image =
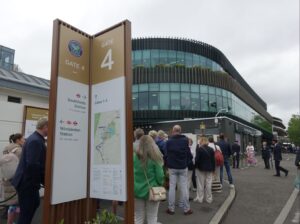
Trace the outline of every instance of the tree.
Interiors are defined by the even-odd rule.
[[[289,122],[288,125],[288,130],[287,130],[289,138],[295,145],[300,145],[300,115],[292,115],[292,117]]]

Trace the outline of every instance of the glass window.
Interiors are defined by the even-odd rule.
[[[193,67],[196,67],[200,65],[200,59],[199,55],[195,54],[193,54]]]
[[[191,92],[199,93],[199,85],[193,84],[191,84]]]
[[[218,88],[216,88],[216,95],[221,96],[222,96],[222,89]]]
[[[186,67],[192,67],[193,65],[193,57],[191,53],[186,53],[185,56],[185,61]]]
[[[216,94],[215,90],[216,92],[216,88],[211,86],[209,86],[209,94],[215,95]]]
[[[208,86],[206,85],[200,85],[200,93],[208,93]]]
[[[140,85],[132,85],[132,92],[134,93],[138,92],[138,86]]]
[[[160,50],[160,64],[166,65],[164,64],[169,64],[168,53],[170,51],[166,50]]]
[[[177,60],[176,64],[185,64],[185,53],[180,51],[177,51]]]
[[[134,55],[135,64],[137,65],[141,65],[142,63],[142,52],[143,51],[139,50],[134,52],[135,56]]]
[[[217,109],[218,111],[223,108],[223,103],[222,96],[217,96]]]
[[[160,91],[170,91],[170,87],[169,83],[160,83]]]
[[[190,84],[180,84],[181,88],[181,91],[184,92],[190,92]]]
[[[168,92],[160,92],[159,96],[160,98],[159,97],[160,106],[160,110],[169,110],[170,108],[170,93]]]
[[[227,90],[223,89],[222,90],[222,95],[225,97],[227,97]]]
[[[149,91],[159,91],[159,87],[158,83],[153,83],[149,84]]]
[[[159,106],[159,93],[157,92],[150,92],[149,95],[149,109],[152,110],[158,110]]]
[[[191,93],[191,110],[198,110],[196,111],[200,110],[200,97],[199,93]]]
[[[139,110],[148,110],[148,92],[141,92],[143,93],[139,93],[138,99],[139,103]]]
[[[204,68],[205,66],[206,68],[206,58],[202,56],[200,56],[200,66]]]
[[[148,84],[140,84],[139,87],[139,92],[149,91],[148,90]]]
[[[213,65],[212,67],[212,60],[211,60],[207,58],[206,61],[206,66],[207,68],[212,69]]]
[[[171,96],[171,110],[180,110],[180,93],[172,93]]]
[[[215,95],[211,95],[210,93],[209,98],[209,111],[214,112],[216,112],[217,108],[216,96]]]
[[[143,53],[143,63],[144,67],[150,67],[151,61],[151,56],[150,58],[151,53],[150,55],[150,50],[144,50]]]
[[[200,97],[201,111],[208,111],[209,100],[208,99],[208,94],[201,94]]]
[[[133,109],[134,111],[138,110],[138,93],[133,93],[132,95],[132,99]]]
[[[179,92],[180,90],[180,84],[176,83],[171,83],[170,86],[171,91],[175,91]]]
[[[159,64],[160,59],[159,58],[159,50],[151,50],[151,67],[154,67]]]
[[[176,55],[176,51],[169,51],[169,57],[168,55],[169,59],[169,65],[174,66],[176,64],[177,60]]]
[[[190,110],[190,103],[191,105],[190,98],[190,93],[185,92],[181,92],[181,109],[184,110]]]

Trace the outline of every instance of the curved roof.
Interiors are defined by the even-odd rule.
[[[218,49],[210,45],[203,42],[198,41],[189,39],[171,38],[154,38],[137,38],[132,40],[132,50],[155,49],[173,50],[180,51],[188,52],[202,55],[216,62],[222,66],[224,70],[242,85],[257,101],[267,111],[267,105],[258,95],[248,84],[230,62],[222,52]]]

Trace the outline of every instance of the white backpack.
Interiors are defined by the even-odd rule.
[[[12,152],[2,155],[2,157],[0,159],[0,169],[2,176],[4,179],[5,180],[9,180],[13,178],[15,174],[19,162],[19,158],[15,155],[15,151],[18,149],[13,149]]]

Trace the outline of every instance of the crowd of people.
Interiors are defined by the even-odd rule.
[[[157,223],[160,201],[167,200],[168,206],[166,213],[171,216],[176,212],[175,208],[179,207],[185,215],[192,215],[193,211],[189,200],[199,203],[213,203],[213,192],[222,192],[224,167],[226,171],[230,187],[234,188],[231,170],[231,158],[233,168],[240,168],[240,157],[243,153],[237,140],[231,145],[223,133],[219,133],[219,140],[215,143],[213,137],[200,136],[197,140],[195,148],[192,139],[183,135],[180,125],[175,125],[170,136],[161,130],[157,132],[153,130],[146,134],[139,128],[134,131],[135,140],[133,144],[134,187],[135,205],[135,223],[140,224],[144,223],[153,224]],[[13,224],[18,216],[18,224],[30,224],[36,210],[39,206],[40,201],[39,190],[44,184],[46,151],[45,138],[48,132],[48,121],[45,117],[37,122],[36,131],[25,140],[22,134],[17,133],[10,136],[9,140],[10,144],[3,150],[3,155],[0,159],[0,167],[3,175],[0,183],[4,188],[7,208],[7,224]],[[276,139],[270,147],[265,140],[262,144],[261,153],[266,169],[270,169],[270,162],[273,154],[276,172],[274,176],[280,176],[281,171],[287,176],[289,171],[279,165],[282,159],[281,146]],[[246,159],[248,166],[256,166],[255,150],[250,141],[245,151]],[[300,150],[298,150],[295,164],[300,170]],[[190,190],[196,192],[196,198],[190,198]],[[16,165],[13,174],[9,171],[13,169],[12,163]],[[178,194],[178,202],[175,201]],[[161,190],[165,188],[168,192]]]

